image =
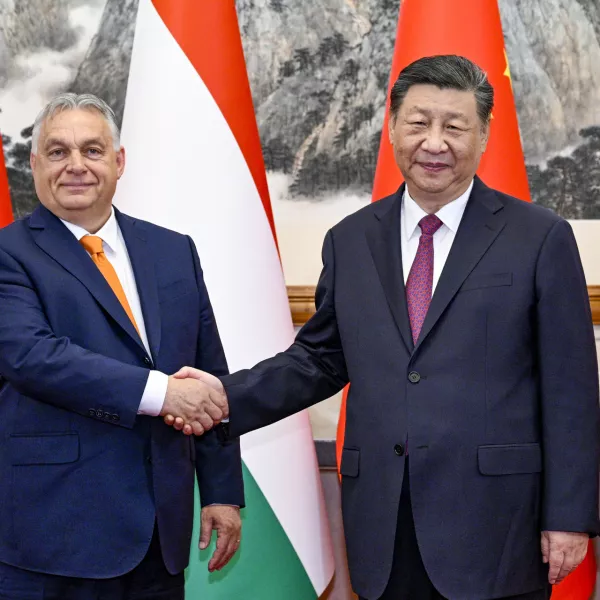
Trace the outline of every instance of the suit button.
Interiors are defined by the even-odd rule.
[[[103,410],[99,409],[96,412],[96,417],[100,419],[103,418],[105,414]]]
[[[401,444],[396,444],[394,447],[394,451],[397,456],[403,456],[405,450],[403,445]]]
[[[413,371],[409,373],[408,378],[411,383],[415,384],[419,382],[421,378],[420,374],[415,371]]]
[[[112,416],[111,417],[114,422],[118,422],[120,418],[118,414],[112,414]]]
[[[91,417],[95,417],[96,415],[96,410],[94,408],[90,408],[88,411],[88,413]]]
[[[147,356],[145,356],[144,359],[144,363],[147,365],[151,365],[152,363],[151,359]]]

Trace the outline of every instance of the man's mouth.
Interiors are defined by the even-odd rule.
[[[435,173],[443,171],[445,169],[449,168],[449,165],[445,163],[435,162],[420,162],[418,163],[425,171]]]

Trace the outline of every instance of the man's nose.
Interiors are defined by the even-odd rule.
[[[68,170],[75,174],[80,174],[86,171],[85,162],[84,164],[83,158],[80,152],[76,151],[71,153],[69,157]]]
[[[437,127],[433,127],[428,130],[426,137],[422,145],[424,150],[433,154],[437,154],[442,153],[448,150],[448,147],[445,139],[443,130]]]

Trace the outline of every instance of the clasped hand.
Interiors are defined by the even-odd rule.
[[[187,435],[202,435],[229,416],[229,408],[225,391],[219,379],[205,372],[189,367],[184,367],[170,377],[167,392],[161,415],[167,425],[171,426]]]

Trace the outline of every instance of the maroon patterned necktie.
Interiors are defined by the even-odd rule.
[[[414,344],[416,345],[423,324],[431,301],[433,284],[434,251],[433,246],[433,235],[444,224],[435,214],[430,214],[420,220],[419,225],[422,231],[419,241],[418,249],[406,283],[406,295],[410,322]]]

